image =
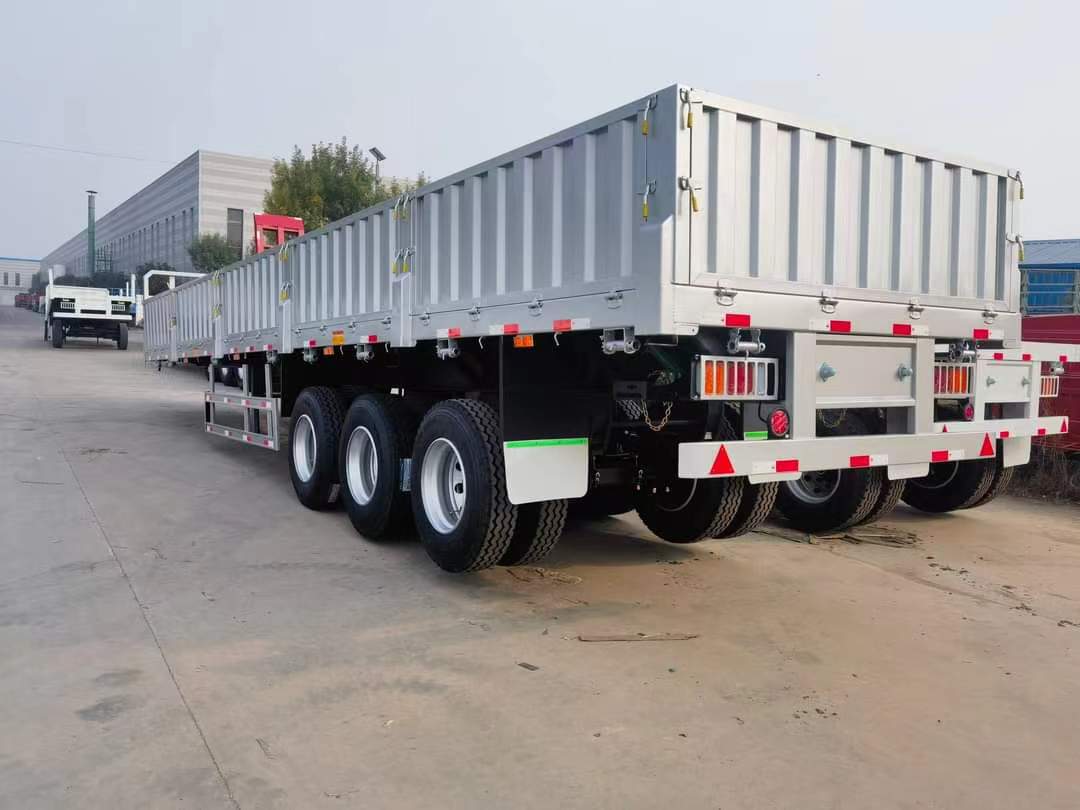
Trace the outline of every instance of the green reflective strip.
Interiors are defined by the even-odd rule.
[[[528,448],[558,446],[585,445],[588,443],[588,439],[584,437],[580,438],[542,439],[512,441],[504,443],[505,448]]]
[[[744,433],[744,440],[749,441],[754,441],[767,440],[768,436],[767,431],[749,431]]]

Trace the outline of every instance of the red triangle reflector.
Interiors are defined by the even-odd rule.
[[[948,428],[947,425],[944,425],[942,431],[943,433],[947,433],[948,432]]]
[[[1060,432],[1063,433],[1067,433],[1069,430],[1068,421],[1067,419],[1063,419]]]
[[[988,432],[984,437],[984,441],[980,450],[979,455],[981,457],[993,457],[995,454],[995,448]]]
[[[725,447],[721,444],[710,470],[710,475],[732,475],[735,471]]]

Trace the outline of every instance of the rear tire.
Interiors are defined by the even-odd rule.
[[[63,326],[53,322],[51,332],[51,336],[52,346],[58,349],[63,347],[65,339]]]
[[[567,515],[567,500],[556,500],[519,505],[517,509],[518,514],[513,537],[508,548],[499,561],[499,565],[510,566],[534,563],[544,558],[556,545],[563,531]]]
[[[903,499],[908,504],[922,511],[933,513],[944,513],[976,505],[989,490],[993,481],[996,463],[995,459],[982,459],[970,461],[957,461],[932,464],[930,474],[922,478],[908,480]]]
[[[692,543],[708,538],[719,537],[733,521],[740,507],[745,481],[741,478],[711,478],[707,479],[672,479],[668,485],[672,491],[651,493],[644,490],[638,493],[637,512],[644,524],[661,539],[673,543]]]
[[[849,469],[807,472],[795,481],[780,481],[776,504],[778,511],[794,527],[809,533],[835,531],[857,524],[867,516],[878,502],[882,486],[883,474],[881,468]],[[822,432],[824,436],[864,435],[869,432],[861,419],[850,413],[835,426],[826,426]]]
[[[336,390],[323,386],[313,386],[302,390],[293,407],[289,455],[290,475],[296,495],[302,504],[313,510],[324,510],[336,502],[340,490],[337,459],[341,428],[344,417],[344,408]]]
[[[751,484],[745,480],[739,506],[732,521],[725,529],[715,536],[721,538],[730,538],[752,532],[768,518],[775,504],[778,490],[778,482],[768,482],[760,484]],[[719,438],[730,441],[739,440],[741,437],[735,425],[740,424],[741,415],[733,409],[727,408],[723,412],[718,427]]]
[[[127,324],[121,323],[118,327],[118,336],[116,342],[118,350],[127,350],[128,346],[128,328]]]
[[[1016,467],[1003,467],[999,458],[995,468],[994,474],[989,487],[979,500],[965,508],[976,508],[992,501],[999,495],[1005,492],[1010,484]]]
[[[402,462],[410,456],[415,430],[415,422],[399,398],[376,394],[365,394],[354,399],[345,417],[341,432],[338,456],[338,478],[342,485],[341,494],[346,510],[355,529],[367,539],[376,540],[401,533],[409,528],[411,514],[409,494],[402,487]]]
[[[413,446],[411,469],[411,499],[414,518],[425,551],[441,569],[455,573],[480,570],[497,564],[506,554],[513,539],[519,509],[508,500],[498,415],[490,405],[476,400],[457,399],[441,402],[430,409],[422,421]]]
[[[859,521],[857,525],[871,524],[886,517],[895,509],[903,495],[907,484],[905,479],[890,480],[885,477],[882,481],[882,485],[878,499],[868,514]]]

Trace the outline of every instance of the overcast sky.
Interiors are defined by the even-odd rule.
[[[1080,4],[995,2],[871,3],[790,2],[532,2],[276,2],[48,2],[5,3],[0,48],[0,139],[137,157],[144,160],[111,159],[0,143],[0,255],[39,258],[85,227],[85,188],[99,190],[99,217],[197,148],[266,157],[286,156],[294,145],[347,137],[363,146],[378,145],[389,157],[383,170],[392,175],[440,177],[677,81],[832,122],[853,131],[1022,168],[1026,187],[1022,232],[1026,239],[1080,236],[1080,163],[1077,159]]]

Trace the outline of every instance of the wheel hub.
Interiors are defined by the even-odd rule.
[[[373,436],[366,427],[360,426],[351,433],[346,450],[346,482],[353,500],[360,505],[368,505],[374,496],[378,477],[378,456]]]
[[[298,477],[305,483],[311,479],[314,473],[317,455],[317,446],[314,427],[310,418],[307,414],[303,414],[296,420],[291,441],[293,463]]]
[[[785,482],[792,495],[799,500],[808,504],[821,504],[827,502],[836,492],[839,486],[840,478],[839,470],[823,470],[806,472],[798,479],[791,481]]]
[[[467,500],[467,491],[463,464],[459,451],[451,441],[445,438],[438,438],[429,445],[423,457],[420,480],[422,501],[425,513],[432,527],[442,534],[450,534],[459,525]]]

